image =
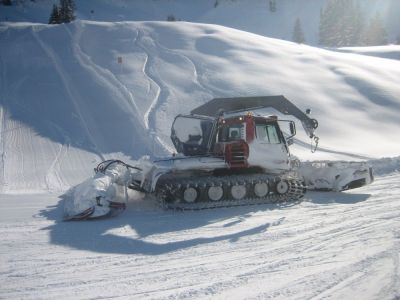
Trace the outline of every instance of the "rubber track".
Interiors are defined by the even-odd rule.
[[[259,174],[255,175],[245,176],[238,175],[219,177],[208,177],[183,180],[178,183],[172,179],[162,182],[157,189],[157,198],[164,209],[188,210],[199,210],[225,207],[242,206],[264,204],[272,204],[294,202],[299,201],[304,195],[306,190],[302,181],[295,177],[281,176],[275,176],[264,174]],[[201,197],[205,195],[208,187],[215,185],[219,185],[223,186],[225,198],[230,186],[236,184],[245,184],[247,192],[245,198],[239,200],[233,199],[223,199],[218,201],[206,200],[202,200],[191,203],[185,202],[182,198],[181,200],[184,187],[194,187],[200,191]],[[271,191],[265,197],[257,197],[252,193],[253,185],[258,182],[267,182]],[[283,194],[276,193],[273,188],[280,180],[284,180],[289,183],[289,189],[287,193]],[[168,201],[168,198],[174,198],[176,201]]]

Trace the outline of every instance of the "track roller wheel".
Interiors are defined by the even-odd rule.
[[[183,195],[183,199],[185,202],[192,203],[196,201],[199,195],[198,191],[193,187],[189,187],[191,186],[184,188]]]
[[[244,198],[246,194],[246,187],[245,185],[237,184],[236,185],[232,185],[231,190],[232,197],[236,200],[239,200]]]
[[[268,194],[269,190],[268,184],[265,182],[259,182],[254,185],[254,193],[257,197],[261,198],[266,196]]]
[[[276,188],[277,193],[281,195],[286,194],[289,190],[289,183],[287,181],[283,180],[282,180],[277,183]]]
[[[212,186],[208,188],[207,194],[209,199],[213,201],[218,201],[222,199],[223,195],[223,188],[220,186]]]

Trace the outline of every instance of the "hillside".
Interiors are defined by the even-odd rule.
[[[292,35],[296,18],[300,20],[307,44],[318,45],[319,22],[321,9],[326,7],[327,0],[274,0],[276,4],[275,10],[271,10],[268,0],[133,0],[98,0],[94,1],[82,0],[74,0],[76,4],[76,17],[81,20],[106,21],[165,21],[170,15],[176,19],[191,22],[220,25],[279,39],[292,40]],[[0,7],[0,21],[48,23],[52,5],[58,1],[50,0],[31,1],[27,0],[12,0],[14,5],[10,7]],[[356,0],[367,20],[378,13],[382,18],[384,26],[388,34],[388,43],[395,43],[400,35],[400,21],[398,17],[400,10],[400,2],[396,0]]]
[[[360,159],[399,155],[400,147],[397,138],[400,108],[400,90],[397,80],[400,75],[400,60],[330,51],[268,38],[220,26],[176,22],[103,23],[79,21],[69,25],[15,25],[1,28],[1,38],[5,43],[0,55],[2,68],[2,114],[2,138],[0,144],[3,160],[1,176],[1,189],[5,192],[54,190],[61,191],[87,177],[98,162],[108,157],[137,159],[144,155],[162,156],[174,150],[169,137],[172,120],[178,113],[187,113],[195,107],[215,97],[283,94],[303,109],[312,108],[314,117],[319,120],[320,151],[313,155],[309,152],[308,139],[299,131],[299,142],[291,151],[302,159]],[[400,53],[400,47],[391,46],[390,51]]]

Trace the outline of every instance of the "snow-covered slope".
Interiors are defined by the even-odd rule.
[[[398,137],[400,107],[399,60],[325,50],[264,37],[215,25],[204,25],[182,22],[141,22],[103,23],[80,21],[67,25],[30,25],[18,24],[1,27],[2,50],[0,54],[1,72],[1,132],[0,149],[2,156],[0,187],[3,192],[61,191],[83,180],[97,163],[105,158],[113,157],[136,159],[146,154],[160,156],[174,150],[169,138],[172,120],[178,113],[187,113],[195,107],[215,97],[283,94],[303,109],[312,108],[314,117],[319,120],[320,152],[314,155],[310,153],[307,137],[301,134],[293,153],[303,159],[341,159],[397,156],[400,152]],[[398,46],[390,46],[391,52],[400,50]]]
[[[393,45],[389,46],[385,46],[363,47],[348,47],[338,48],[337,51],[342,51],[346,53],[353,53],[365,55],[374,56],[384,58],[400,60],[400,50],[399,46]]]

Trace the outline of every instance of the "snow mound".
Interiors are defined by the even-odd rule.
[[[400,157],[395,157],[391,158],[384,158],[373,160],[368,161],[369,165],[371,165],[374,171],[374,174],[380,176],[387,175],[400,172]]]
[[[341,51],[347,53],[353,53],[358,54],[378,57],[390,59],[400,60],[400,45],[387,45],[389,46],[385,46],[363,47],[343,47],[336,50]]]

